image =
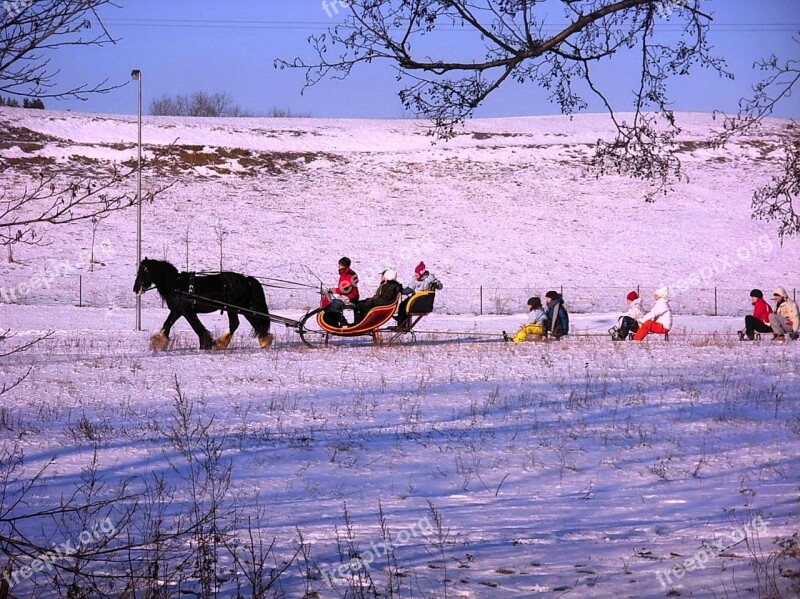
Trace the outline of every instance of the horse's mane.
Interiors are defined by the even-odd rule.
[[[141,263],[148,268],[152,274],[152,280],[162,298],[167,300],[167,296],[172,290],[177,288],[180,273],[177,268],[168,261],[145,258]]]
[[[150,268],[157,269],[166,270],[177,274],[179,273],[178,269],[172,264],[165,260],[161,260],[146,258],[143,260]]]

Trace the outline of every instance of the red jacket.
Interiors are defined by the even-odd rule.
[[[348,267],[340,271],[340,276],[338,286],[332,291],[346,297],[352,302],[356,302],[359,298],[358,283],[358,276],[353,270]]]
[[[768,303],[762,298],[758,298],[753,305],[754,307],[753,316],[765,324],[769,324],[769,316],[771,312],[772,314],[772,309]]]

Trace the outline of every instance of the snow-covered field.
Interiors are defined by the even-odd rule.
[[[200,352],[187,324],[177,324],[171,351],[150,353],[147,339],[167,315],[156,297],[145,295],[144,332],[132,331],[135,218],[131,211],[115,214],[97,226],[93,272],[88,271],[92,229],[88,222],[45,230],[50,246],[15,247],[2,272],[1,326],[17,334],[0,345],[1,353],[53,329],[53,335],[24,352],[0,358],[2,383],[26,380],[0,397],[3,487],[0,536],[15,536],[10,518],[58,506],[74,493],[85,504],[117,497],[100,508],[15,523],[43,547],[62,544],[93,528],[82,549],[147,539],[113,574],[150,571],[163,597],[198,592],[205,571],[222,598],[258,596],[244,579],[281,573],[264,596],[307,597],[741,597],[796,596],[797,580],[780,575],[800,568],[789,537],[800,529],[800,344],[740,343],[729,333],[741,327],[750,288],[799,287],[797,241],[780,246],[769,224],[749,220],[750,190],[773,172],[775,120],[761,136],[715,151],[701,143],[715,123],[708,115],[680,115],[687,181],[653,204],[644,204],[641,184],[617,178],[596,180],[585,172],[585,159],[608,125],[597,117],[473,120],[455,140],[435,144],[414,121],[214,120],[146,118],[144,132],[147,154],[178,139],[165,165],[145,176],[145,187],[176,179],[176,184],[144,209],[144,253],[194,270],[219,269],[218,227],[228,230],[222,246],[225,269],[314,283],[312,272],[333,283],[337,258],[350,255],[368,293],[388,265],[406,281],[421,258],[444,281],[436,313],[425,320],[417,344],[378,348],[362,339],[317,351],[302,346],[295,331],[276,324],[274,346],[260,351],[244,323],[226,352]],[[19,193],[35,168],[88,172],[135,156],[133,118],[2,109],[0,113],[0,175],[5,194]],[[643,295],[664,282],[676,288],[676,326],[669,340],[613,344],[606,335],[631,288],[641,285]],[[526,297],[562,286],[577,334],[554,344],[504,344],[496,333],[519,326]],[[20,582],[11,591],[21,597],[65,597],[73,572],[36,571],[18,548],[10,552]],[[314,293],[267,288],[270,308],[295,318],[317,302]],[[74,597],[123,596],[124,578]],[[179,538],[156,543],[155,532],[191,528]],[[225,328],[224,316],[202,317],[214,333]],[[36,482],[19,505],[11,493],[32,480]],[[73,285],[80,274],[84,307],[78,307]],[[78,555],[61,564],[91,570]],[[711,318],[715,286],[721,316]]]

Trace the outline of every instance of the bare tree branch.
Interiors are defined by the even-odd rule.
[[[353,0],[344,22],[309,40],[315,56],[313,62],[298,58],[274,61],[277,68],[297,68],[305,71],[305,89],[326,78],[346,78],[356,66],[385,59],[398,71],[398,80],[405,83],[398,96],[406,109],[432,121],[434,135],[452,136],[456,125],[471,117],[484,100],[505,82],[530,83],[546,91],[565,115],[589,108],[585,93],[597,95],[610,114],[617,133],[615,140],[599,142],[591,165],[597,174],[616,173],[654,182],[649,198],[682,177],[680,163],[672,150],[678,132],[667,92],[668,80],[688,74],[694,66],[704,66],[724,77],[730,77],[723,60],[712,56],[707,38],[711,17],[700,10],[701,0],[564,0],[545,2],[541,0],[434,0],[430,1],[378,0]],[[637,87],[632,93],[634,116],[629,124],[615,116],[625,109],[612,106],[598,82],[590,76],[590,66],[638,48],[641,54]],[[435,43],[437,35],[447,27],[462,30],[470,41],[456,48]],[[668,17],[680,26],[678,35],[663,43],[655,28],[658,19]],[[555,29],[548,22],[560,4],[568,23]],[[464,52],[478,54],[471,60],[464,60]]]
[[[777,223],[780,241],[787,237],[800,234],[800,209],[797,198],[800,191],[800,125],[793,119],[778,133],[781,156],[779,170],[769,182],[755,190],[751,205],[753,218]],[[767,59],[757,61],[753,66],[755,70],[764,72],[765,76],[753,88],[753,96],[740,100],[738,114],[724,117],[722,131],[711,140],[718,147],[723,147],[734,138],[761,132],[765,118],[770,117],[778,105],[790,98],[800,81],[800,60],[790,59],[783,62],[774,54]],[[800,32],[792,39],[800,46]]]
[[[783,140],[782,147],[784,155],[779,173],[775,175],[769,183],[757,189],[754,193],[752,203],[753,217],[757,219],[776,222],[778,226],[778,235],[782,241],[787,237],[800,234],[800,204],[797,199],[800,194],[800,130],[794,122]]]
[[[109,84],[107,80],[94,84],[86,84],[69,87],[60,87],[57,82],[59,71],[51,66],[49,53],[58,49],[77,46],[100,46],[117,41],[109,35],[98,14],[98,9],[105,5],[116,6],[111,0],[8,0],[2,3],[0,21],[0,91],[14,96],[86,99],[89,94],[108,92],[121,86]],[[101,30],[96,34],[92,32],[93,26]]]
[[[12,196],[8,190],[0,191],[0,246],[21,243],[33,245],[42,243],[42,237],[36,232],[36,226],[45,224],[56,225],[106,217],[115,211],[135,206],[139,201],[148,202],[174,185],[178,179],[157,186],[144,193],[140,201],[130,187],[124,184],[138,172],[138,164],[123,169],[114,163],[102,177],[96,174],[79,176],[65,183],[62,176],[55,174],[42,174],[34,180],[32,186],[24,189],[19,196]],[[174,143],[159,149],[153,158],[143,163],[142,168],[155,168],[163,157],[169,154]]]
[[[777,105],[791,96],[793,90],[800,80],[800,60],[791,59],[783,62],[774,54],[767,59],[757,61],[753,66],[754,70],[766,72],[766,76],[753,87],[753,96],[740,100],[738,113],[732,116],[724,115],[723,130],[715,139],[716,144],[721,147],[733,137],[750,133],[759,129],[763,120],[772,115]],[[794,42],[800,45],[800,33],[793,38]]]
[[[100,46],[115,42],[105,27],[99,15],[99,8],[116,5],[110,0],[5,0],[0,15],[0,92],[18,96],[86,99],[87,94],[107,92],[119,86],[109,86],[106,81],[93,85],[88,84],[65,88],[58,85],[59,71],[51,68],[49,54],[63,48],[79,46]],[[138,172],[137,165],[126,169],[114,165],[101,175],[82,175],[69,180],[59,174],[49,174],[42,169],[20,193],[7,183],[0,192],[0,246],[18,243],[36,244],[43,243],[35,228],[39,224],[62,224],[105,217],[112,212],[153,198],[173,184],[160,186],[139,199],[122,189],[125,180]],[[100,28],[98,33],[92,33],[93,28]],[[0,165],[2,171],[10,168]]]
[[[53,331],[48,331],[40,335],[35,339],[13,348],[9,350],[0,352],[0,358],[4,358],[16,354],[24,352],[40,342],[47,340],[53,337],[54,333]],[[4,342],[16,336],[7,329],[0,333],[0,342]]]

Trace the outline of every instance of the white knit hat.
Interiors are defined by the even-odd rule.
[[[669,290],[667,286],[664,286],[660,287],[654,292],[658,297],[666,299],[669,295]]]
[[[382,276],[387,280],[392,281],[396,280],[397,275],[395,270],[391,269],[387,269],[383,271]]]
[[[778,287],[774,290],[773,294],[775,295],[779,295],[784,298],[788,298],[788,294],[785,289],[785,288],[781,287]]]

